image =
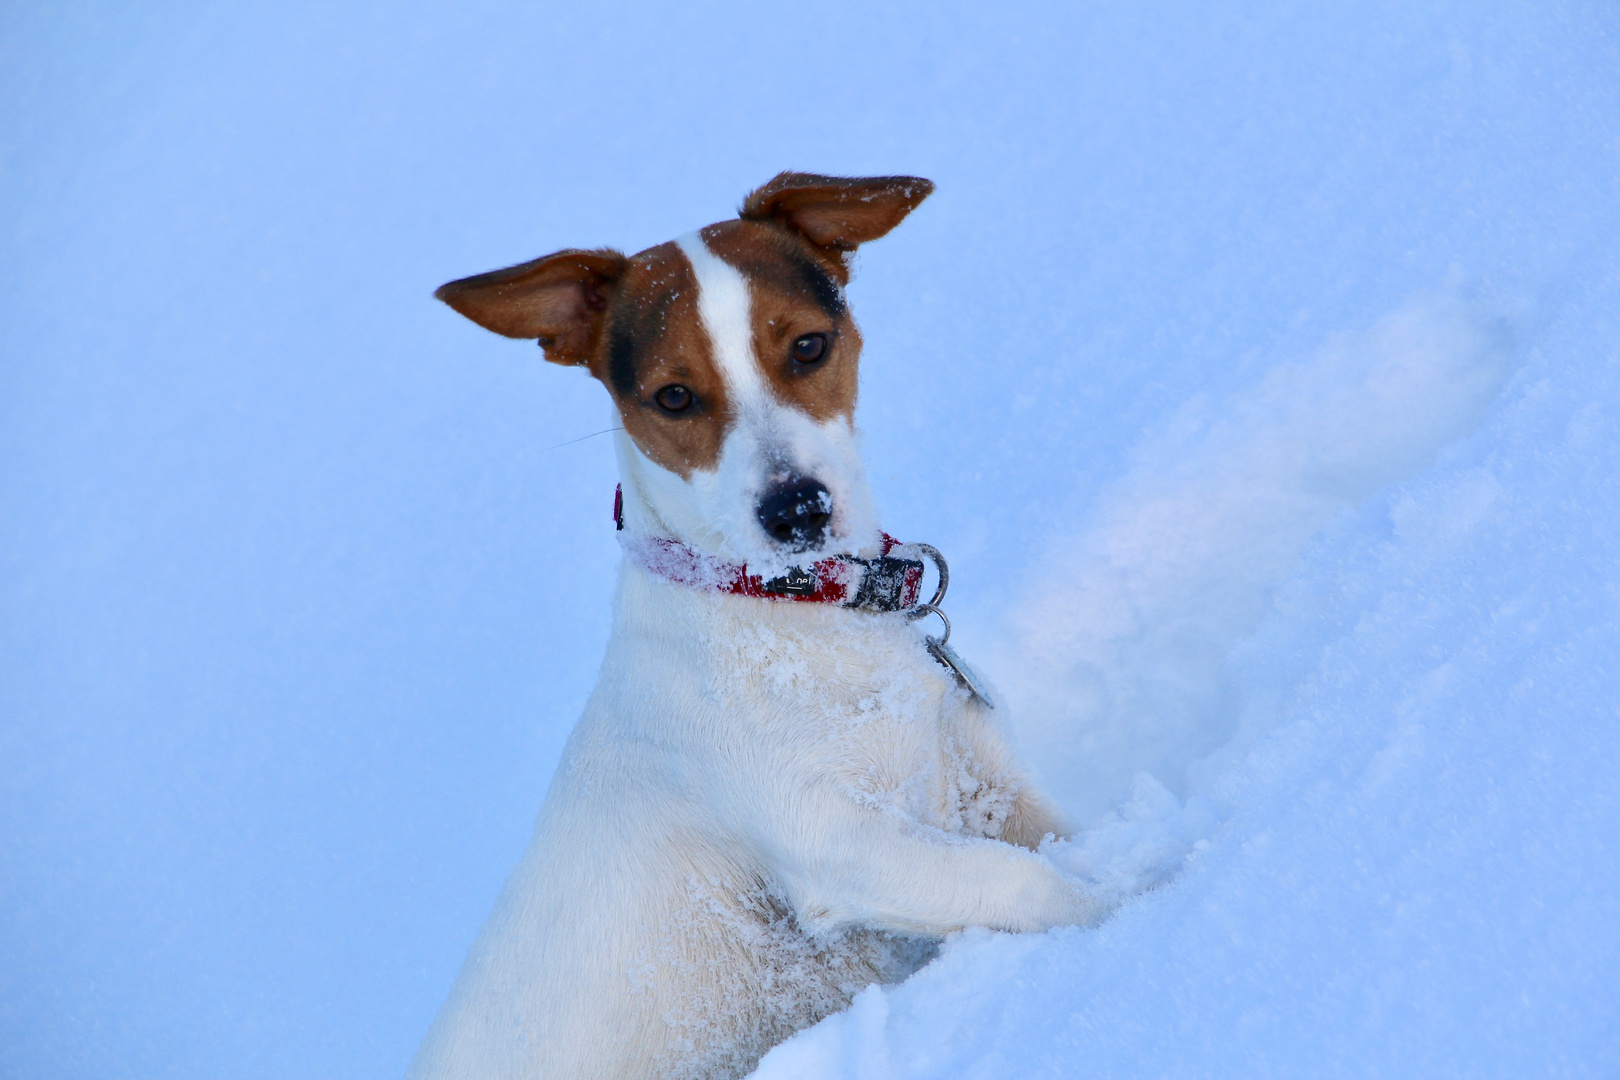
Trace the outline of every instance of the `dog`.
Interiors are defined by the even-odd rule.
[[[982,685],[941,639],[922,636],[913,617],[938,610],[918,601],[927,550],[900,544],[880,531],[853,428],[861,338],[845,300],[852,252],[895,228],[934,188],[917,177],[841,178],[785,172],[747,196],[739,216],[629,257],[612,250],[571,250],[444,285],[435,295],[475,323],[506,337],[538,340],[547,361],[584,368],[610,392],[623,429],[615,434],[621,483],[614,515],[624,549],[609,641],[598,680],[552,780],[531,841],[411,1067],[413,1080],[679,1080],[744,1076],[770,1046],[846,1005],[867,984],[901,980],[931,957],[942,935],[969,926],[1024,932],[1099,921],[1103,905],[1034,850],[1067,825],[1018,763]]]

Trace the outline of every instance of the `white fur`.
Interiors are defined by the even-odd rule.
[[[599,679],[548,791],[530,848],[506,887],[411,1070],[417,1080],[621,1080],[740,1077],[770,1045],[846,1004],[866,984],[901,978],[927,959],[938,935],[969,925],[1028,931],[1097,920],[1100,906],[1039,855],[991,836],[1036,840],[1060,820],[1026,781],[989,713],[953,684],[904,617],[733,596],[675,585],[627,562],[621,568],[612,633]],[[764,541],[737,537],[739,519],[754,527],[751,500],[782,459],[827,483],[837,498],[865,489],[853,440],[769,399],[761,379],[715,469],[684,482],[620,440],[629,525],[754,563]],[[737,272],[694,261],[706,299],[700,308],[718,353],[733,348],[739,303],[746,328],[746,288]],[[746,382],[730,355],[726,378]]]

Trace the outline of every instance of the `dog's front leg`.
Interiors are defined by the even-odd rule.
[[[1052,799],[1033,785],[1027,777],[1021,775],[1015,780],[1017,793],[1000,833],[1001,839],[1009,843],[1034,850],[1048,837],[1065,838],[1073,831],[1071,824]]]
[[[1094,925],[1106,914],[1106,907],[1082,887],[1062,875],[1045,857],[1003,841],[956,836],[921,825],[894,810],[866,807],[836,796],[822,800],[815,830],[793,829],[786,842],[770,844],[773,868],[798,916],[811,927],[867,926],[903,933],[939,935],[973,925],[1012,931],[1038,931],[1061,925]]]
[[[958,719],[960,736],[966,752],[966,768],[981,784],[995,790],[1012,792],[1012,799],[998,828],[988,834],[1025,848],[1036,849],[1047,836],[1066,837],[1072,830],[1072,825],[1054,800],[1038,787],[1028,774],[993,715],[976,701],[966,703]]]

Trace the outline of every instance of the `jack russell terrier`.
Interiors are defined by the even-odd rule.
[[[739,216],[629,257],[612,250],[572,250],[445,285],[435,295],[479,325],[507,337],[537,339],[548,361],[584,368],[607,388],[618,410],[621,494],[614,510],[624,551],[609,642],[597,683],[548,789],[532,841],[471,952],[411,1069],[416,1080],[679,1080],[744,1076],[772,1045],[844,1006],[866,985],[901,980],[931,957],[941,935],[972,925],[1019,932],[1098,922],[1104,906],[1033,849],[1066,827],[1057,809],[1025,779],[982,685],[941,639],[922,636],[913,621],[938,609],[918,602],[928,547],[899,544],[879,530],[853,427],[861,339],[844,297],[852,251],[890,231],[933,190],[915,177],[848,179],[784,172],[747,197]]]

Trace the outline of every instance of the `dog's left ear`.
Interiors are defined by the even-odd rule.
[[[927,179],[905,176],[864,178],[841,178],[784,171],[748,196],[739,215],[748,220],[775,220],[797,231],[815,245],[830,252],[845,253],[892,230],[933,191],[934,185]]]

